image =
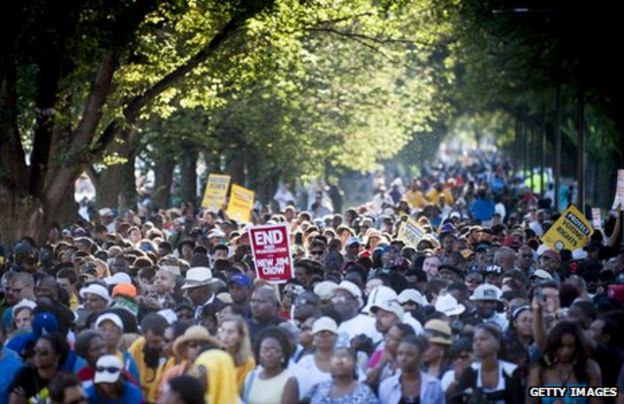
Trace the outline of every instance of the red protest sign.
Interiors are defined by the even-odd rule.
[[[285,282],[292,278],[293,274],[293,269],[290,251],[290,243],[287,226],[283,224],[271,225],[254,226],[249,229],[249,234],[256,271],[259,278],[270,282],[281,283]]]

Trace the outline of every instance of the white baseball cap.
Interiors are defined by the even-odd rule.
[[[358,303],[358,307],[363,307],[362,293],[360,289],[357,285],[350,281],[344,280],[334,289],[334,294],[338,290],[344,290],[350,294],[357,299]]]
[[[398,299],[398,296],[394,290],[387,286],[381,285],[374,289],[369,296],[369,312],[374,313],[379,309],[385,311],[394,313],[401,321],[404,315],[404,311]]]
[[[108,285],[116,285],[122,283],[132,283],[132,280],[130,276],[126,273],[122,272],[119,272],[111,276],[103,279]]]
[[[85,294],[88,293],[96,295],[100,297],[110,303],[111,298],[107,288],[101,285],[96,283],[92,283],[87,286],[80,289],[79,296],[83,299],[85,298]]]
[[[96,365],[94,380],[94,384],[107,383],[113,383],[117,382],[120,378],[123,367],[122,362],[114,355],[104,355],[97,360]]]
[[[404,289],[398,296],[399,303],[404,304],[411,301],[420,305],[420,306],[424,306],[428,304],[426,299],[418,290],[414,289]]]
[[[97,328],[105,321],[109,321],[116,325],[119,329],[123,332],[124,329],[122,320],[121,319],[117,314],[113,313],[105,313],[97,317],[95,324],[95,328]]]
[[[314,324],[313,322],[312,333],[313,335],[319,332],[324,331],[329,331],[334,334],[338,334],[338,327],[336,322],[332,318],[324,316],[315,320]]]
[[[496,301],[500,301],[502,295],[502,291],[497,287],[491,284],[482,284],[477,287],[474,291],[470,299],[474,301],[492,300]]]

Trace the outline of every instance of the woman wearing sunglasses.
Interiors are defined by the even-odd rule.
[[[59,373],[59,369],[65,361],[69,349],[63,337],[57,334],[47,334],[39,337],[34,347],[33,356],[33,363],[22,366],[17,372],[8,389],[10,391],[9,404],[24,404],[30,402],[38,402],[48,396],[48,385],[53,378]]]

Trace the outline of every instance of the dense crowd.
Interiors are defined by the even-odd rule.
[[[288,187],[280,187],[272,204],[253,211],[254,224],[287,223],[291,237],[294,278],[278,285],[257,278],[247,228],[253,224],[237,223],[221,212],[195,210],[190,204],[166,210],[117,213],[111,209],[92,210],[74,224],[53,226],[44,244],[24,236],[13,245],[0,247],[3,298],[0,302],[0,403],[241,403],[256,404],[295,403],[490,403],[555,402],[551,399],[529,397],[530,386],[608,386],[624,392],[623,341],[624,264],[621,208],[609,213],[584,247],[574,251],[552,249],[540,239],[559,216],[551,194],[534,194],[501,156],[477,154],[423,169],[420,175],[408,181],[378,179],[373,199],[359,207],[333,212],[341,193],[329,195],[320,187],[309,206],[300,207]],[[398,228],[410,216],[426,233],[414,246],[397,237]],[[559,402],[624,402],[624,397],[563,398]]]

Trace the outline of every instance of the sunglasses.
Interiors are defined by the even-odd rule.
[[[112,374],[120,372],[121,369],[117,367],[112,366],[110,367],[96,367],[96,372],[102,373],[107,372]]]
[[[46,350],[36,350],[36,348],[33,352],[34,355],[37,356],[48,356],[50,352]]]
[[[319,256],[323,254],[323,251],[310,251],[311,256],[312,255],[316,255]]]
[[[84,396],[81,397],[70,401],[64,402],[64,404],[83,404],[88,402],[88,397]]]

